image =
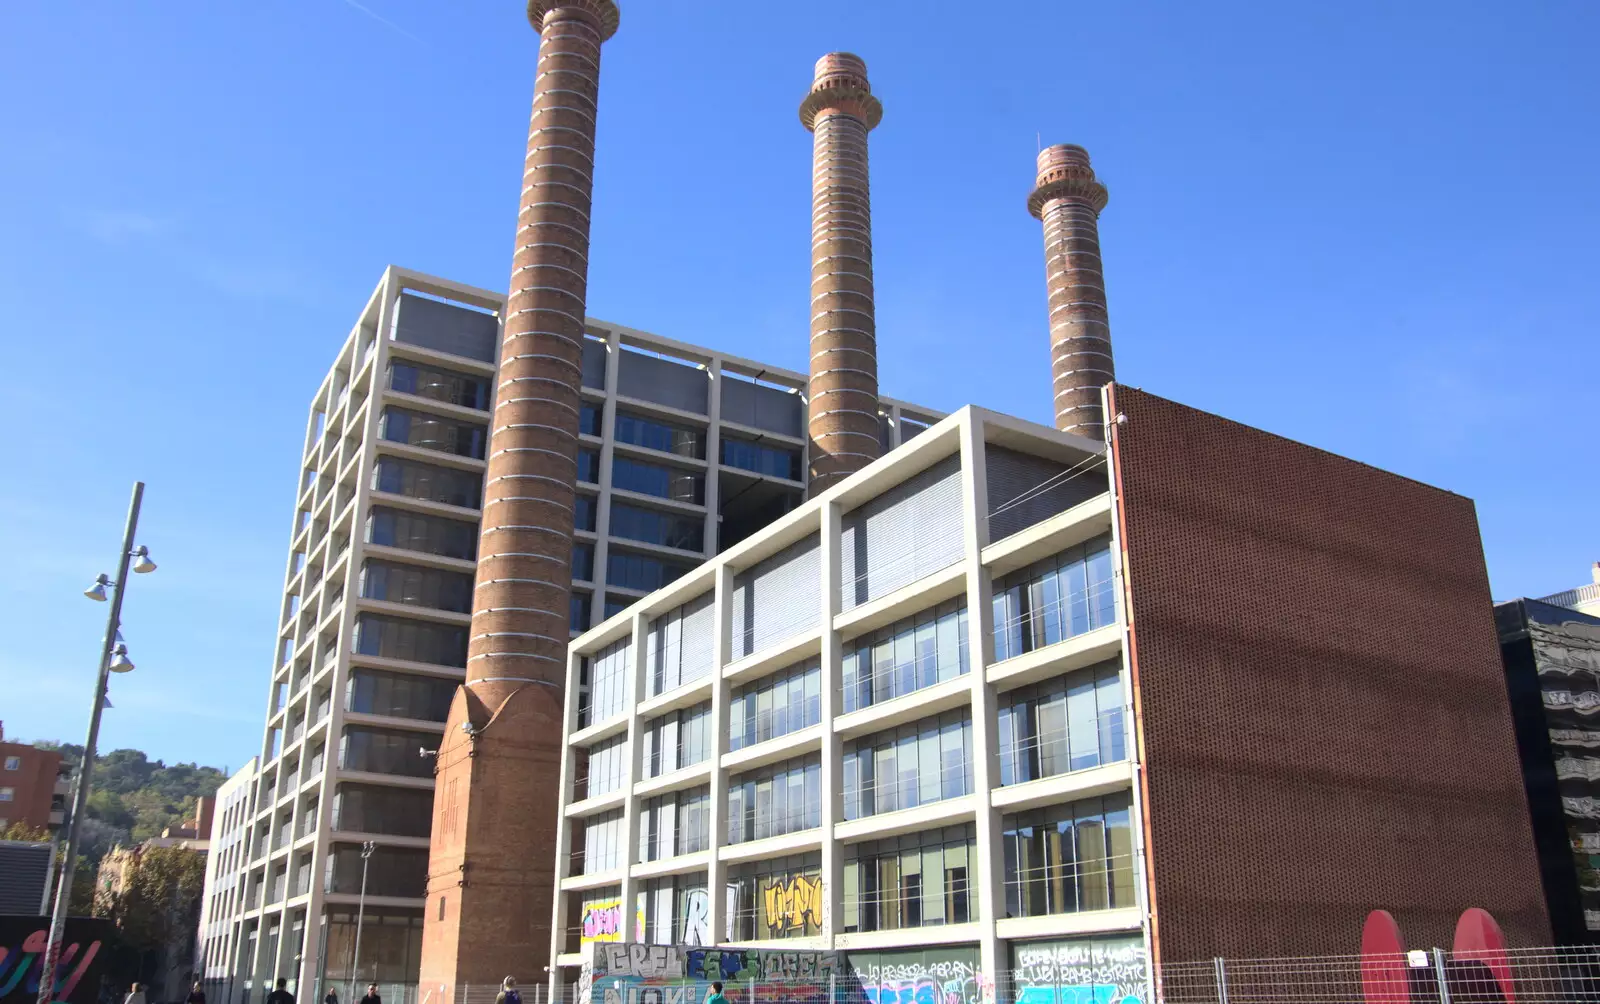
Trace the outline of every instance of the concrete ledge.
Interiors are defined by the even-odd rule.
[[[803,660],[820,654],[822,629],[817,627],[795,635],[778,644],[726,664],[722,672],[723,679],[736,683],[754,679]]]
[[[991,803],[994,808],[1005,811],[1017,811],[1110,793],[1131,788],[1136,772],[1134,766],[1129,760],[996,788],[991,791]]]
[[[591,874],[569,876],[561,879],[559,886],[562,891],[577,891],[604,887],[610,885],[620,885],[623,879],[624,869],[616,868],[597,873]]]
[[[637,705],[637,714],[642,718],[651,718],[667,711],[690,707],[710,698],[715,677],[714,672],[709,672],[704,676],[644,700]]]
[[[952,679],[836,717],[833,725],[834,731],[846,738],[851,738],[900,725],[971,703],[972,690],[971,672]]]
[[[710,782],[712,761],[708,759],[700,763],[636,782],[633,789],[634,796],[639,798],[648,797],[692,787]]]
[[[631,867],[631,874],[636,878],[647,878],[667,875],[705,871],[711,862],[711,852],[707,850],[636,864]]]
[[[839,933],[834,936],[834,947],[839,950],[856,949],[860,950],[923,946],[921,945],[975,943],[982,937],[983,925],[978,922],[897,929],[869,932]]]
[[[623,806],[626,800],[627,792],[624,787],[607,793],[567,804],[563,814],[569,818],[593,816]]]
[[[811,726],[722,755],[721,766],[728,771],[747,770],[788,759],[801,753],[820,749],[822,730],[820,724]]]
[[[1141,930],[1142,921],[1141,910],[1136,907],[1048,915],[1037,917],[999,919],[996,923],[996,936],[1005,940]]]
[[[588,747],[606,739],[627,732],[630,717],[625,709],[603,721],[572,733],[569,737],[569,745],[576,747]]]
[[[855,820],[837,823],[834,829],[834,839],[841,842],[856,842],[920,831],[974,819],[978,804],[977,795],[969,794],[907,809],[878,814]]]
[[[726,862],[734,862],[777,857],[802,851],[820,849],[823,838],[822,830],[818,827],[777,836],[722,846],[718,852],[719,859]]]
[[[1119,656],[1122,648],[1122,626],[1114,623],[990,665],[986,671],[986,681],[1001,691],[1010,690],[1057,675],[1086,667]]]
[[[981,551],[981,561],[996,578],[1050,556],[1111,530],[1112,520],[1110,492],[1106,492],[988,546]]]

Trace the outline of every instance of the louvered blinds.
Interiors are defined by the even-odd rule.
[[[960,489],[960,458],[953,455],[843,516],[840,559],[842,606],[845,611],[877,598],[959,561],[962,554],[961,523],[964,509]]]
[[[713,658],[712,647],[714,617],[713,594],[707,593],[676,608],[652,621],[648,637],[647,662],[649,668],[648,695],[652,696],[704,677],[710,672]]]
[[[820,550],[816,537],[807,537],[735,576],[732,600],[732,657],[737,659],[816,627],[820,618]]]

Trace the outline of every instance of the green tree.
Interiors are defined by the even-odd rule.
[[[168,973],[182,970],[192,962],[193,939],[198,924],[205,869],[205,854],[179,847],[143,849],[131,866],[124,890],[110,901],[110,915],[116,924],[122,945],[138,955],[138,973],[132,977],[160,985]]]

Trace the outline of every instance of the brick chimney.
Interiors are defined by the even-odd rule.
[[[457,985],[495,986],[507,974],[538,981],[549,961],[556,815],[568,627],[573,517],[596,116],[601,46],[618,28],[619,10],[613,0],[528,0],[528,17],[540,38],[531,120],[489,441],[475,592],[464,686],[455,695],[436,757],[436,784],[420,974],[421,993],[452,1001]]]
[[[877,372],[867,137],[882,118],[882,104],[872,95],[864,61],[851,53],[832,53],[817,61],[813,85],[799,108],[801,121],[814,135],[813,157],[812,276],[810,291],[809,486],[815,494],[873,462],[880,454]]]
[[[1029,213],[1043,221],[1050,327],[1055,427],[1101,441],[1104,437],[1100,389],[1115,378],[1098,233],[1098,215],[1107,203],[1108,191],[1095,177],[1087,152],[1077,145],[1054,145],[1038,153],[1036,185],[1028,201]]]

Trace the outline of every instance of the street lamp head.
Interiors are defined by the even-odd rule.
[[[133,552],[134,562],[131,569],[137,573],[148,573],[156,570],[157,566],[149,557],[147,548],[143,545],[139,545]]]
[[[135,666],[127,656],[127,645],[119,644],[113,649],[113,658],[109,666],[110,672],[125,673],[134,670]]]
[[[94,583],[88,589],[84,590],[84,594],[87,598],[99,602],[105,602],[107,598],[106,587],[112,584],[108,576],[103,573],[98,575]]]

